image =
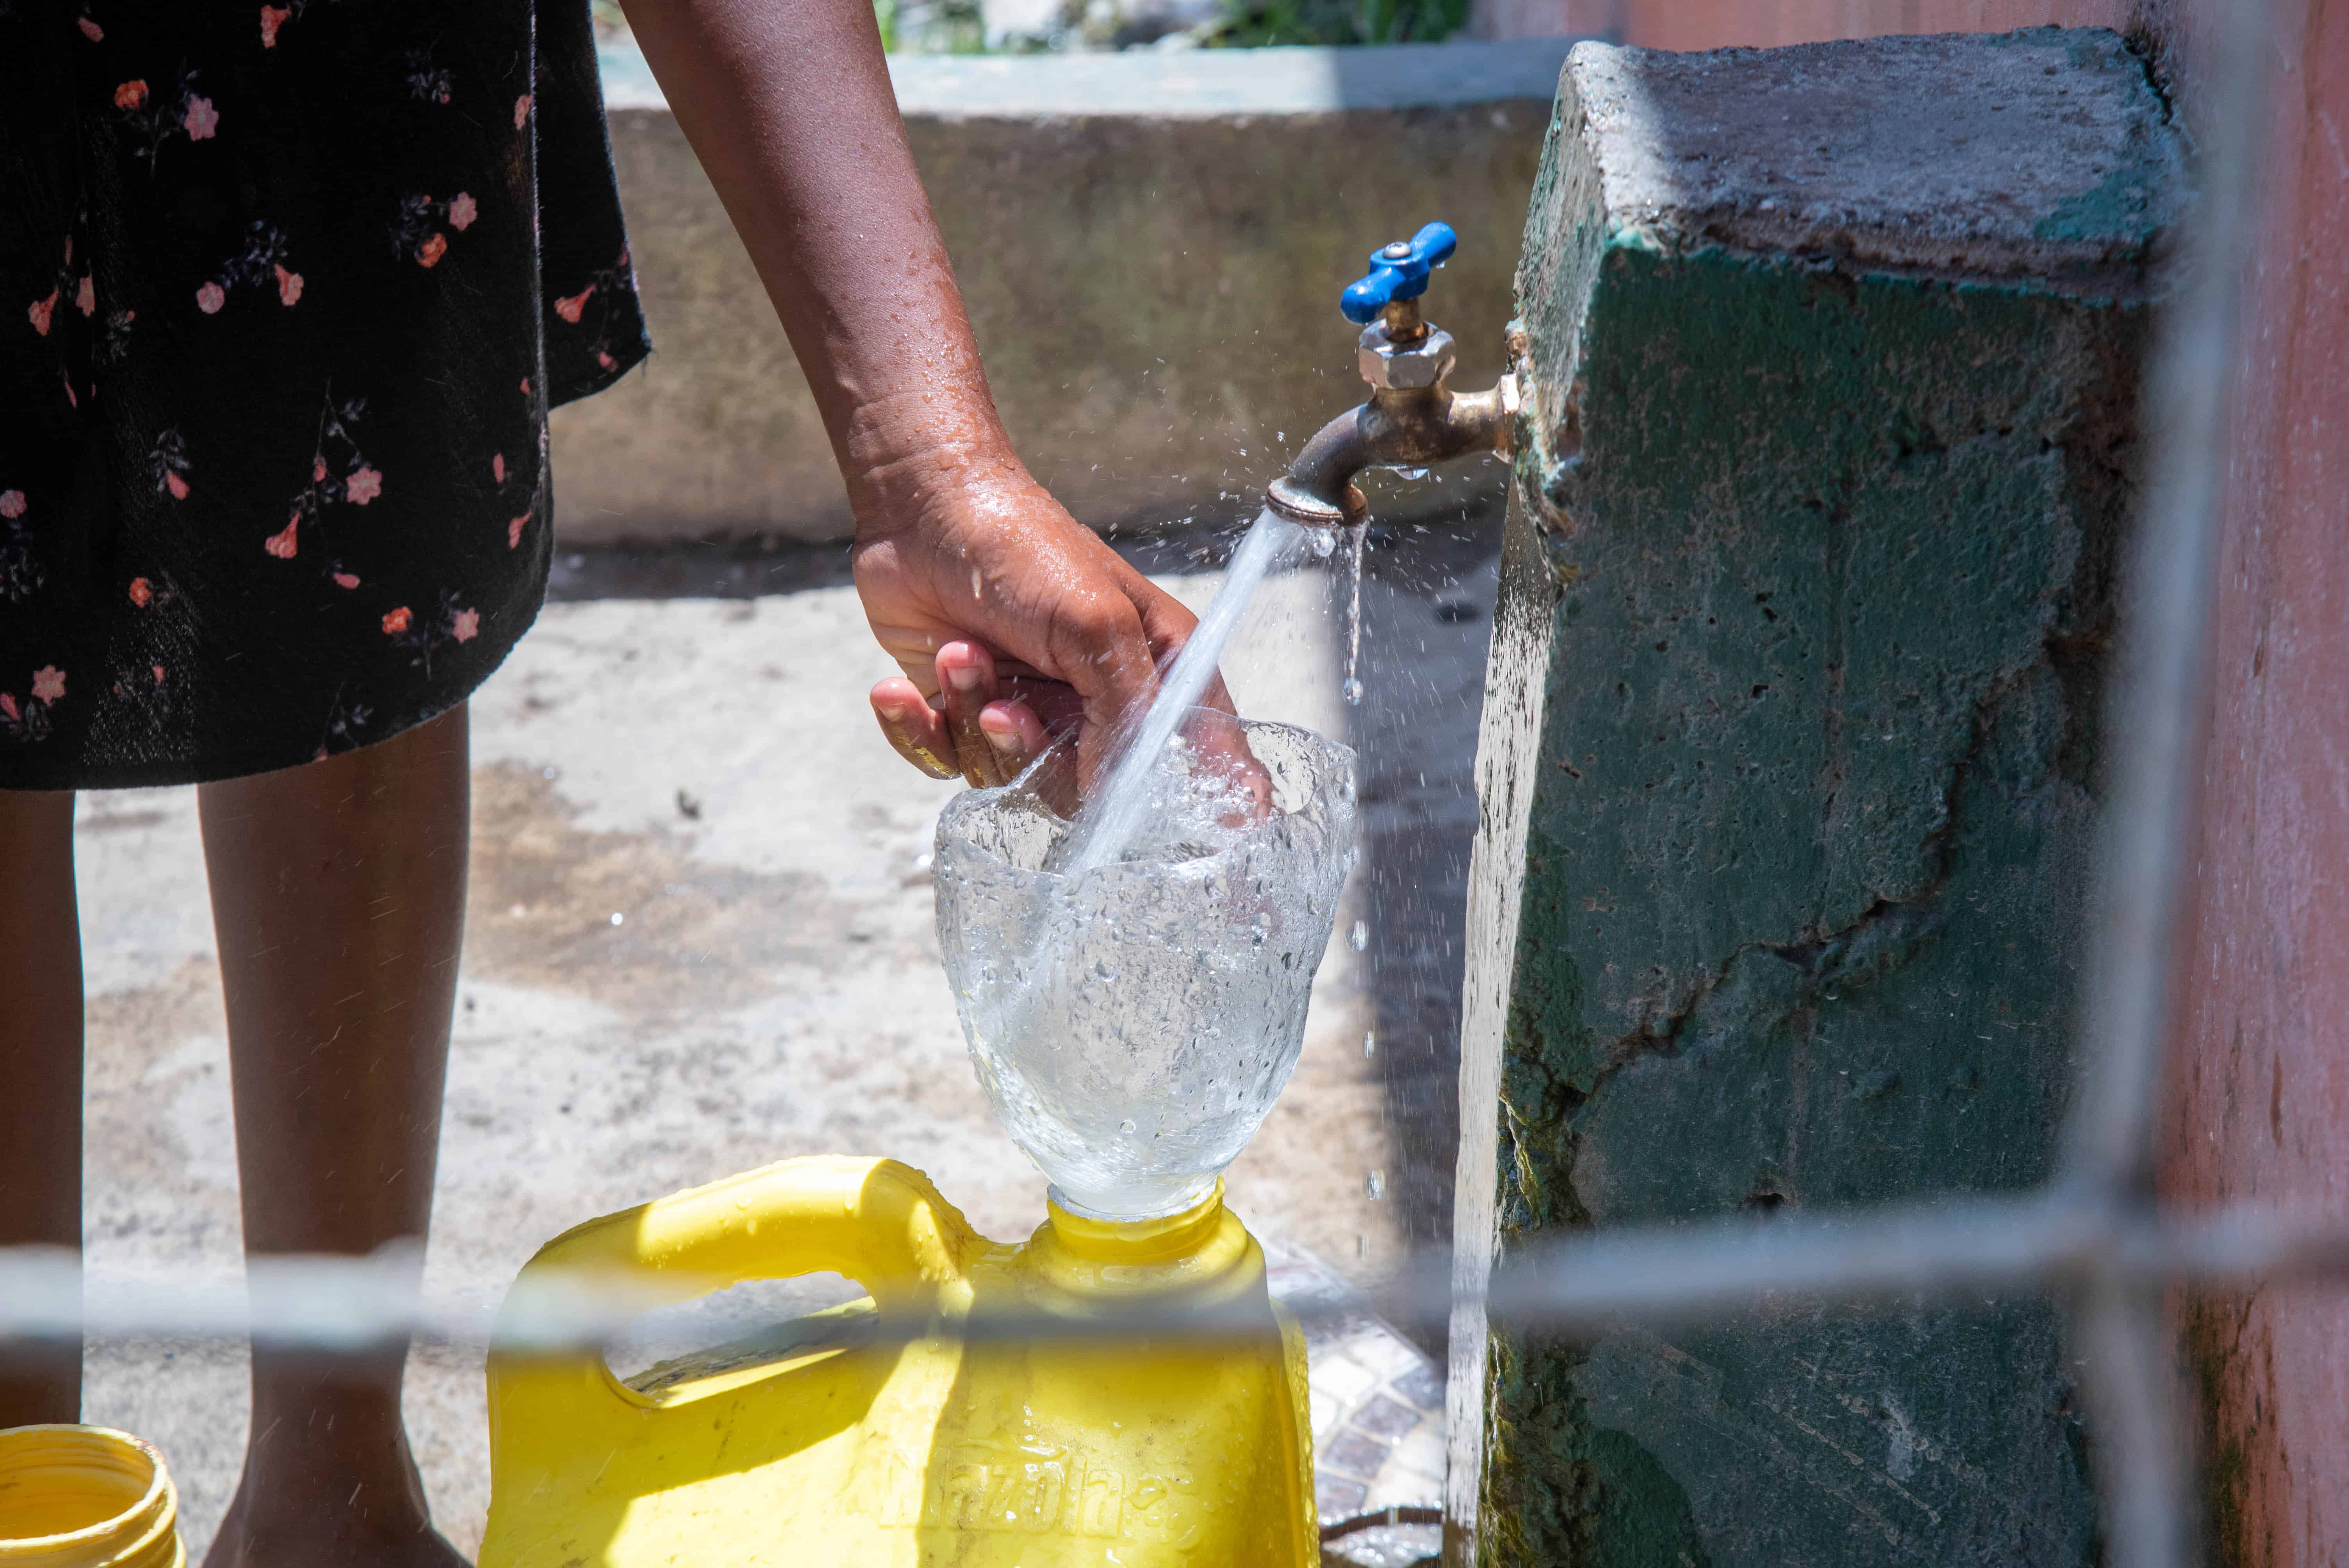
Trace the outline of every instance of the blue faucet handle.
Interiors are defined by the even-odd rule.
[[[1364,325],[1376,318],[1389,303],[1419,297],[1425,291],[1433,268],[1450,258],[1457,247],[1457,235],[1450,226],[1440,222],[1424,224],[1409,242],[1395,242],[1372,253],[1369,273],[1342,291],[1340,310],[1350,321]]]

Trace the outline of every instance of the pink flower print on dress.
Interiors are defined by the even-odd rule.
[[[434,64],[429,46],[409,50],[407,55],[408,82],[413,99],[447,105],[452,97],[453,79],[450,70]]]
[[[480,617],[477,610],[469,608],[456,613],[452,621],[451,634],[455,641],[460,644],[472,640],[478,634]]]
[[[411,610],[406,606],[400,606],[385,614],[381,622],[382,631],[388,635],[396,635],[408,630],[412,623]]]
[[[144,576],[132,579],[127,594],[134,606],[144,609],[153,602],[153,593],[151,583]]]
[[[47,296],[32,304],[27,310],[28,318],[37,335],[46,336],[50,329],[54,310],[60,298],[60,291],[54,287]]]
[[[186,500],[190,489],[186,477],[191,469],[183,438],[176,429],[166,429],[160,434],[150,454],[150,467],[155,477],[157,491],[170,494],[175,500]]]
[[[264,541],[264,550],[269,555],[281,559],[293,559],[297,552],[297,532],[301,519],[297,512],[284,529]]]
[[[442,223],[461,232],[478,217],[478,207],[469,193],[461,192],[445,201],[418,192],[401,198],[398,215],[390,228],[390,239],[396,253],[412,257],[418,264],[429,270],[450,251],[450,237],[440,230]]]
[[[519,541],[526,526],[531,521],[531,515],[527,513],[511,519],[509,525],[509,549],[518,548]]]
[[[94,278],[86,274],[79,282],[75,299],[76,307],[87,317],[94,315],[96,304],[94,289]]]
[[[496,483],[502,485],[506,477],[506,467],[502,453],[493,454],[492,465],[493,479]]]
[[[533,104],[533,96],[526,94],[516,98],[513,109],[513,124],[518,131],[523,127],[529,116]]]
[[[161,92],[151,91],[144,79],[125,80],[115,89],[113,102],[127,120],[124,141],[133,157],[147,161],[151,173],[164,143],[178,136],[195,141],[213,138],[220,119],[212,100],[195,91],[199,73],[186,70],[174,88],[168,86]]]
[[[285,265],[289,247],[284,231],[267,222],[256,221],[248,225],[243,249],[223,260],[213,278],[198,289],[199,305],[208,314],[214,314],[225,304],[229,290],[266,287],[274,282],[282,305],[291,306],[300,298],[303,279]]]
[[[14,520],[24,516],[27,509],[26,498],[21,490],[14,489],[0,492],[0,519]]]
[[[322,524],[329,515],[324,509],[338,501],[365,506],[380,495],[384,475],[367,463],[351,429],[365,414],[365,399],[356,398],[336,402],[329,387],[319,415],[319,434],[305,487],[290,500],[291,515],[285,534],[288,556],[295,524]],[[342,571],[339,562],[326,563],[326,575]]]
[[[80,32],[91,42],[102,42],[105,36],[102,26],[94,19],[87,15],[78,17],[77,25]]]
[[[153,677],[158,686],[165,682],[166,671],[165,666],[159,663],[150,666]]]
[[[631,284],[626,246],[621,247],[613,265],[593,271],[586,286],[576,294],[557,298],[554,307],[556,315],[566,324],[577,325],[584,320],[588,302],[603,291],[607,300],[598,320],[596,338],[589,347],[602,368],[608,372],[618,369],[618,361],[610,352],[609,332],[613,301],[624,298]]]
[[[346,590],[354,590],[360,585],[360,578],[356,574],[343,571],[336,571],[331,574],[331,580],[339,587]]]
[[[273,48],[276,46],[279,27],[294,15],[290,8],[264,5],[260,9],[260,26],[262,47]]]
[[[65,695],[65,676],[55,665],[47,665],[34,674],[30,696],[21,703],[12,693],[0,692],[0,732],[21,739],[38,740],[47,736],[50,728],[47,708]]]

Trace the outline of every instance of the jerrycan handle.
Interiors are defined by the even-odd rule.
[[[922,1173],[893,1160],[812,1156],[786,1161],[586,1222],[552,1240],[526,1264],[507,1300],[510,1307],[535,1274],[608,1271],[626,1274],[630,1289],[652,1306],[681,1303],[740,1282],[836,1272],[864,1284],[884,1310],[926,1311],[966,1275],[969,1263],[987,1244]]]

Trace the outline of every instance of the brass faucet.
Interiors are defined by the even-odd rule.
[[[1358,366],[1373,390],[1368,401],[1333,419],[1313,437],[1265,493],[1268,508],[1295,522],[1326,529],[1362,525],[1368,519],[1367,504],[1354,479],[1368,467],[1421,468],[1475,452],[1509,453],[1518,401],[1516,377],[1506,373],[1492,389],[1455,394],[1445,383],[1457,360],[1452,336],[1424,318],[1419,303],[1433,270],[1455,251],[1457,236],[1448,225],[1432,222],[1409,241],[1397,241],[1372,253],[1371,273],[1344,290],[1340,306],[1349,320],[1365,325],[1359,340]]]

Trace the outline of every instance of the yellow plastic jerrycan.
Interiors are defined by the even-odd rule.
[[[1262,1250],[1215,1192],[1184,1213],[1140,1222],[1089,1220],[1059,1208],[1023,1246],[980,1238],[920,1172],[891,1161],[816,1158],[790,1161],[589,1222],[551,1242],[523,1273],[619,1267],[678,1280],[677,1301],[735,1282],[834,1271],[862,1283],[872,1298],[812,1318],[821,1332],[787,1347],[712,1352],[623,1384],[600,1356],[492,1355],[488,1368],[492,1494],[480,1568],[635,1568],[764,1564],[853,1568],[1308,1568],[1318,1562],[1303,1339],[1267,1293]],[[976,1306],[1084,1317],[1141,1301],[1202,1301],[1261,1315],[1260,1334],[1171,1341],[961,1339],[957,1325]],[[876,1312],[936,1318],[936,1337],[899,1345],[854,1332]]]
[[[177,1493],[160,1456],[150,1443],[124,1432],[91,1426],[51,1424],[0,1429],[0,1568],[184,1568],[185,1550],[177,1527]]]

